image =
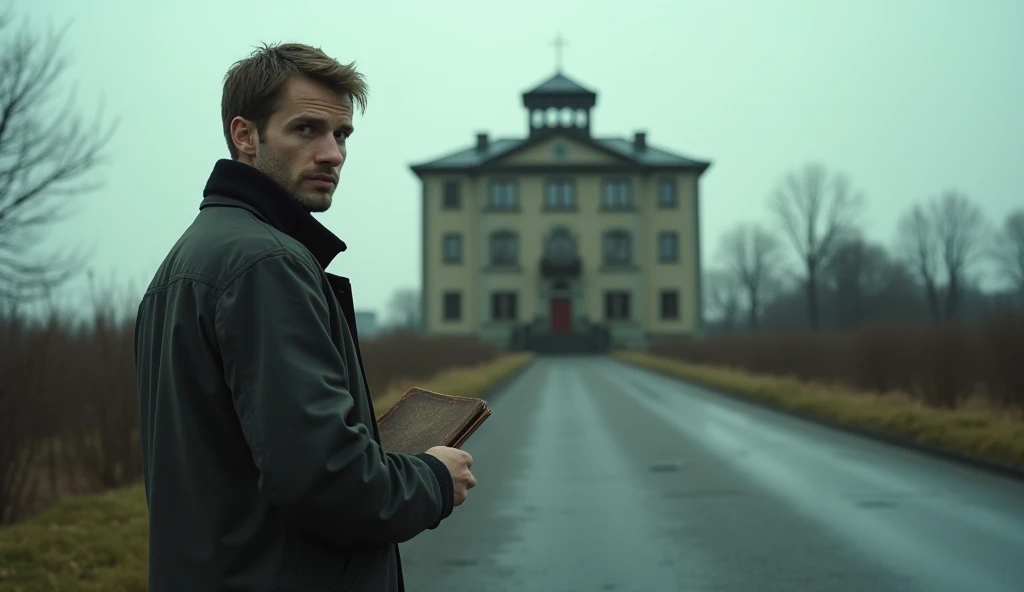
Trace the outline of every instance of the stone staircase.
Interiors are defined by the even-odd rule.
[[[513,337],[513,349],[521,351],[529,351],[542,355],[566,355],[599,354],[606,353],[609,349],[610,340],[605,329],[598,326],[577,327],[574,332],[566,333],[554,333],[544,329],[538,329],[536,325],[519,327]]]

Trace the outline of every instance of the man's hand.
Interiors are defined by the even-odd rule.
[[[467,499],[468,491],[476,485],[476,480],[470,471],[473,461],[471,455],[459,449],[443,446],[435,446],[425,452],[436,457],[445,464],[452,476],[454,485],[454,506],[459,506]]]

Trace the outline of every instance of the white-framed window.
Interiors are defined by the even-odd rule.
[[[512,266],[518,264],[518,237],[513,231],[498,231],[491,234],[490,247],[490,261],[492,266]]]
[[[456,210],[461,208],[460,182],[457,180],[445,180],[443,187],[443,209],[450,210]]]
[[[664,320],[676,320],[680,318],[679,303],[679,290],[662,290],[660,294],[660,317]]]
[[[676,207],[678,202],[676,183],[674,179],[661,179],[658,185],[658,207],[667,209]]]
[[[488,205],[491,210],[514,210],[518,208],[518,198],[516,181],[511,180],[493,180],[490,185],[490,189]]]
[[[679,237],[677,232],[673,231],[661,231],[658,236],[658,258],[660,262],[675,262],[679,260]]]
[[[443,262],[453,264],[462,262],[463,251],[462,234],[452,232],[443,234]]]
[[[604,181],[602,188],[602,208],[608,210],[613,210],[628,209],[632,206],[631,185],[629,180],[625,179],[613,179]]]
[[[545,195],[545,208],[549,210],[571,210],[576,208],[575,183],[569,179],[551,179],[547,181]]]
[[[605,233],[603,243],[603,260],[606,265],[629,265],[632,261],[632,242],[629,233],[623,230],[612,230]]]
[[[491,301],[491,314],[492,320],[499,321],[513,321],[517,320],[517,293],[509,291],[492,292]]]
[[[446,291],[443,296],[443,318],[445,321],[452,322],[461,320],[462,313],[461,306],[461,292],[457,291]]]
[[[606,320],[621,321],[629,320],[630,316],[630,293],[626,291],[609,291],[605,293],[605,316]]]

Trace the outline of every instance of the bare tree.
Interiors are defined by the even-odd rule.
[[[887,289],[892,274],[887,254],[882,247],[866,243],[861,236],[839,242],[824,266],[822,275],[836,309],[835,321],[840,328],[852,328],[862,323],[867,317],[869,303]]]
[[[30,252],[40,241],[41,232],[58,220],[72,202],[69,198],[96,189],[97,183],[88,181],[87,176],[101,161],[101,151],[112,136],[114,125],[101,129],[99,115],[91,128],[84,127],[75,110],[75,92],[69,92],[63,105],[57,103],[58,85],[68,63],[61,55],[62,31],[41,36],[34,34],[27,23],[19,30],[14,30],[12,14],[0,15],[0,296],[11,298],[37,295],[62,283],[81,268],[81,256],[52,254],[39,258]]]
[[[937,322],[941,317],[941,309],[939,297],[939,252],[937,236],[931,217],[926,209],[919,204],[914,206],[901,217],[898,226],[898,251],[924,286],[931,319]]]
[[[790,172],[778,186],[771,197],[770,206],[797,253],[806,274],[804,279],[807,299],[809,325],[814,330],[819,324],[818,277],[821,264],[826,260],[838,242],[848,236],[855,230],[857,219],[863,207],[863,197],[861,193],[853,189],[847,177],[839,172],[831,176],[821,164],[808,164],[802,170]]]
[[[913,206],[900,220],[898,240],[901,252],[924,286],[932,320],[952,319],[958,311],[968,268],[982,252],[983,243],[984,223],[980,210],[965,196],[957,191],[949,190],[925,204]]]
[[[749,325],[750,329],[754,330],[758,329],[758,320],[763,304],[762,298],[778,266],[780,243],[768,230],[758,224],[740,224],[728,231],[722,236],[719,255],[726,267],[743,289],[747,300]]]
[[[1015,290],[1019,299],[1024,303],[1024,210],[1017,210],[1007,217],[1001,231],[997,233],[991,242],[989,253],[999,272],[1004,278]]]
[[[965,283],[967,270],[982,252],[983,243],[984,221],[980,209],[963,194],[954,190],[949,190],[931,204],[931,210],[945,274],[946,275],[945,318],[950,319],[958,312]]]
[[[392,325],[398,329],[417,329],[420,327],[421,315],[421,299],[418,291],[412,288],[403,288],[395,291],[392,296],[389,305],[390,320]]]
[[[717,320],[726,331],[732,331],[735,326],[740,307],[741,286],[734,274],[724,270],[709,270],[705,275],[703,283],[707,305],[705,312],[713,318]]]

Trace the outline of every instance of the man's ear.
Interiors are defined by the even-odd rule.
[[[231,138],[238,151],[240,157],[247,157],[251,160],[255,157],[259,140],[258,131],[253,123],[237,115],[231,122],[230,127]]]

